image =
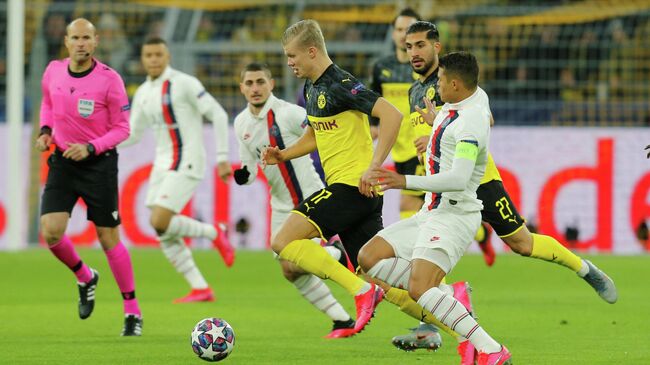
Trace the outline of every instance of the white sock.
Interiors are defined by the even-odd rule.
[[[191,252],[180,237],[175,238],[171,238],[168,236],[162,236],[160,242],[163,253],[178,272],[182,274],[193,290],[194,289],[203,289],[208,288],[208,284],[196,265]]]
[[[355,295],[361,295],[366,293],[372,289],[372,287],[369,282],[364,282],[363,286],[359,289]]]
[[[589,267],[584,260],[583,258],[581,261],[581,267],[579,271],[577,273],[580,277],[584,278],[589,272]]]
[[[293,282],[294,285],[307,301],[326,314],[333,320],[340,321],[346,321],[350,319],[349,315],[337,300],[333,296],[328,286],[319,278],[311,274],[306,274],[301,276]]]
[[[165,235],[184,237],[202,237],[214,240],[217,236],[217,232],[214,226],[199,221],[183,215],[178,214],[173,216],[165,233]]]
[[[428,310],[439,320],[457,333],[471,341],[477,350],[487,353],[497,352],[501,350],[501,345],[488,335],[470,314],[463,305],[451,296],[446,294],[437,287],[433,287],[425,292],[417,301],[422,307]]]
[[[408,290],[408,285],[411,269],[411,262],[405,259],[394,257],[380,260],[367,272],[372,277],[380,280],[396,288],[404,289]]]

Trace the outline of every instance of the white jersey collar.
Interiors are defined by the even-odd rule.
[[[147,76],[147,81],[151,83],[161,83],[170,78],[171,74],[174,70],[171,66],[168,65],[160,76],[155,79],[153,79],[149,76]]]
[[[255,115],[251,112],[250,107],[250,102],[247,106],[246,109],[250,116],[255,119],[266,119],[266,116],[269,110],[275,102],[278,99],[271,93],[265,104],[260,111],[258,115]]]
[[[473,101],[477,99],[479,94],[482,90],[478,85],[474,93],[468,97],[456,103],[447,103],[444,105],[446,110],[459,110],[465,108],[473,103]]]

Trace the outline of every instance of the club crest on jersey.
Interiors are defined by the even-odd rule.
[[[319,109],[323,109],[326,105],[326,98],[324,92],[322,93],[320,93],[317,100],[317,104]]]
[[[276,125],[274,125],[269,128],[269,130],[270,134],[277,138],[279,135],[280,137],[280,131],[278,126]]]
[[[89,117],[93,112],[94,110],[94,100],[79,99],[78,102],[77,108],[80,115],[85,118]]]
[[[426,98],[430,100],[433,100],[435,96],[436,92],[435,93],[435,88],[432,86],[428,88],[426,92]]]

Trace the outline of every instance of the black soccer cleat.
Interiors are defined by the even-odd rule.
[[[121,336],[142,336],[143,319],[134,314],[127,314],[125,317],[124,326],[121,333]]]
[[[78,283],[79,295],[79,302],[78,306],[79,316],[81,319],[85,319],[89,317],[92,313],[94,308],[95,300],[95,290],[97,286],[99,279],[99,275],[97,271],[93,269],[91,269],[93,275],[91,279],[88,283]]]

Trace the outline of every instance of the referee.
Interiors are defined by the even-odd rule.
[[[125,318],[122,336],[140,336],[142,329],[142,315],[136,298],[133,271],[129,252],[120,241],[118,228],[120,221],[118,210],[118,156],[114,147],[129,136],[129,104],[124,84],[118,73],[93,57],[98,41],[95,26],[86,19],[78,18],[67,26],[65,42],[69,57],[65,59],[52,61],[47,67],[42,78],[42,98],[40,118],[41,131],[35,146],[41,152],[47,151],[52,143],[56,146],[48,161],[49,171],[41,203],[41,233],[53,254],[74,273],[77,279],[79,292],[79,315],[82,320],[88,318],[94,309],[95,293],[100,274],[85,264],[80,258],[70,240],[65,233],[72,210],[78,199],[82,198],[87,207],[87,219],[94,223],[98,237],[123,298]]]

